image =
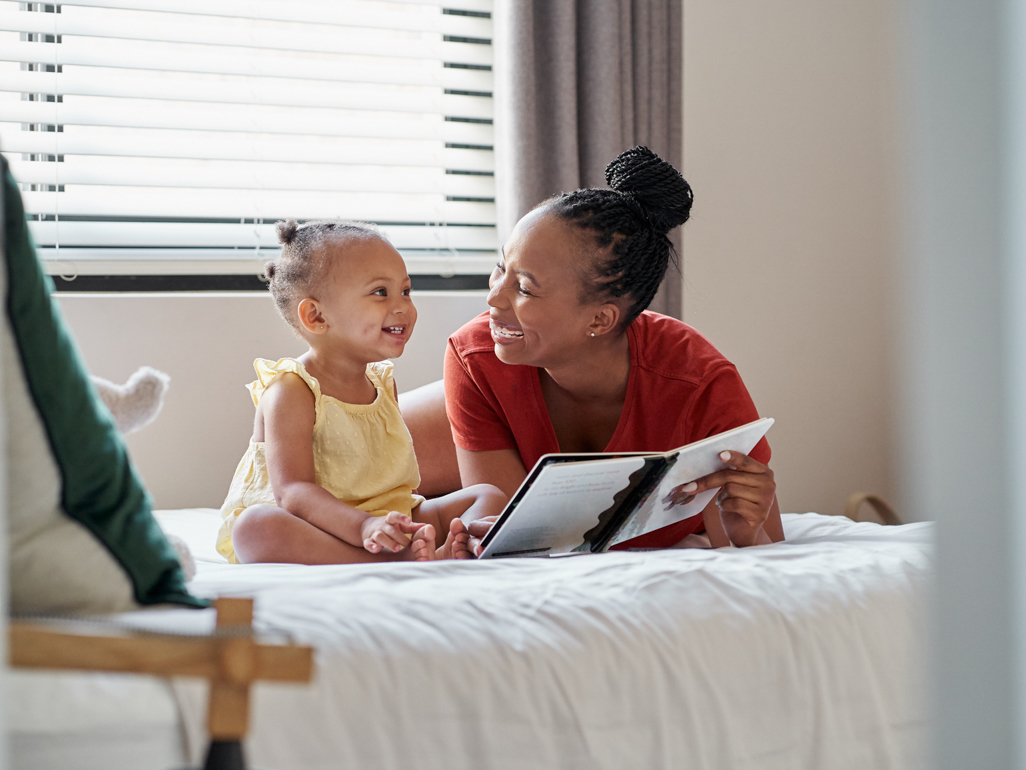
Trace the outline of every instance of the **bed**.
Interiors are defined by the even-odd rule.
[[[254,596],[257,627],[316,647],[316,672],[311,686],[261,685],[256,688],[247,753],[253,768],[467,768],[925,768],[924,640],[931,565],[931,524],[884,526],[813,514],[783,516],[788,542],[749,549],[689,550],[607,554],[566,559],[355,566],[227,565],[213,548],[218,513],[207,509],[158,512],[162,527],[188,541],[199,566],[190,588],[200,595]],[[201,762],[205,692],[200,683],[120,676],[17,673],[8,687],[13,767],[172,767]],[[207,610],[190,612],[192,624],[214,621]]]

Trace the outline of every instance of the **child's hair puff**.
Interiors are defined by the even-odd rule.
[[[339,261],[337,252],[329,246],[344,246],[351,241],[377,238],[387,242],[387,238],[372,224],[337,219],[309,221],[301,225],[295,220],[277,221],[276,227],[281,253],[278,258],[267,263],[265,269],[270,291],[282,316],[298,333],[301,329],[295,311],[297,305],[303,298],[314,295],[317,285],[329,277],[333,268]]]

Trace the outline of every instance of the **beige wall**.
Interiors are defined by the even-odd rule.
[[[251,434],[254,409],[244,385],[254,379],[253,359],[300,355],[305,348],[280,319],[268,294],[245,293],[211,294],[62,294],[58,300],[90,371],[120,384],[143,364],[169,373],[172,379],[164,409],[155,423],[128,437],[130,452],[159,508],[219,507]],[[405,354],[396,361],[396,380],[401,392],[440,378],[447,336],[485,307],[484,292],[422,292],[413,294],[420,314],[413,339]]]
[[[895,494],[892,358],[894,329],[892,285],[898,248],[895,187],[894,10],[887,0],[779,0],[770,4],[738,0],[684,0],[684,173],[696,192],[692,219],[685,227],[685,319],[709,337],[738,366],[762,414],[778,419],[769,436],[783,509],[841,513],[847,494],[860,489]]]

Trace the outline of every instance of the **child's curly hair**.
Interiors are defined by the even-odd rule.
[[[387,238],[374,225],[341,220],[327,220],[309,221],[300,226],[296,220],[276,222],[278,239],[282,246],[280,257],[266,264],[265,270],[269,283],[269,289],[283,318],[298,334],[301,330],[296,313],[296,307],[303,298],[311,296],[316,286],[330,276],[334,261],[328,245],[343,245],[347,242],[356,239],[378,238],[387,242]]]

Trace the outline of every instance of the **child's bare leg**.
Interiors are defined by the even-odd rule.
[[[494,486],[483,484],[469,487],[442,497],[424,501],[413,513],[413,521],[432,525],[436,533],[434,549],[429,549],[427,544],[418,545],[414,557],[420,559],[474,558],[465,522],[499,514],[507,502],[506,494]]]
[[[256,505],[248,508],[240,515],[232,530],[233,546],[240,563],[272,562],[276,563],[321,564],[365,563],[410,559],[412,555],[409,547],[397,553],[385,551],[374,555],[361,547],[354,546],[339,539],[281,508],[273,505]]]

